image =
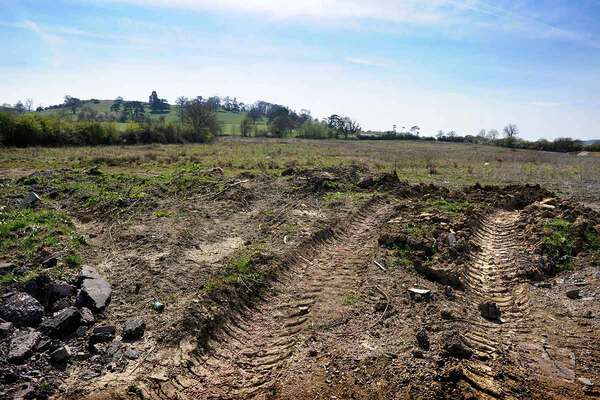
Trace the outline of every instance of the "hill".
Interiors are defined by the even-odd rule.
[[[582,143],[586,146],[600,143],[600,139],[593,139],[589,140],[583,140]]]
[[[48,115],[55,115],[60,114],[68,116],[75,115],[85,109],[89,109],[98,114],[111,114],[111,106],[116,102],[113,100],[103,100],[91,99],[81,101],[81,105],[75,109],[75,114],[69,106],[63,106],[46,109],[39,112]],[[222,133],[225,135],[240,135],[240,124],[247,112],[230,112],[221,109],[216,112],[219,120],[222,124]],[[178,120],[177,107],[174,105],[170,105],[170,109],[163,112],[153,113],[148,102],[141,102],[144,108],[144,114],[152,119],[158,119],[162,117],[167,121],[173,122]],[[266,128],[266,121],[262,121],[257,124],[259,129]],[[117,123],[120,129],[125,129],[127,123]],[[123,100],[124,104],[129,100]]]

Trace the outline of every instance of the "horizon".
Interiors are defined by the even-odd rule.
[[[296,110],[307,109],[318,119],[335,113],[348,116],[360,123],[364,130],[384,131],[403,126],[419,125],[424,135],[453,130],[460,135],[476,134],[482,129],[501,129],[510,122],[518,125],[523,139],[570,137],[583,140],[598,139],[599,105],[600,29],[595,22],[600,15],[600,1],[588,0],[575,5],[565,1],[521,2],[448,1],[406,2],[376,1],[364,4],[351,0],[310,1],[299,4],[288,2],[228,0],[215,5],[207,1],[113,0],[59,1],[50,5],[37,1],[24,1],[17,4],[1,4],[0,31],[4,39],[0,104],[33,98],[35,106],[59,104],[66,94],[80,98],[144,100],[153,89],[172,104],[178,96],[230,96],[247,103],[261,100],[284,105]]]

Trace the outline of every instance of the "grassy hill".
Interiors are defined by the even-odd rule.
[[[240,123],[247,113],[243,112],[236,113],[220,110],[217,113],[219,121],[222,123],[222,133],[225,135],[240,135]],[[83,108],[89,108],[99,113],[110,113],[114,100],[82,100],[82,106],[77,108],[76,114]],[[166,121],[174,122],[178,120],[177,107],[172,104],[169,111],[165,113],[151,113],[149,103],[145,102],[143,104],[146,115],[153,119],[157,119],[164,117]],[[53,115],[60,114],[73,115],[71,110],[68,106],[41,111],[42,114]],[[257,125],[257,129],[262,130],[266,130],[266,121],[262,120]],[[120,129],[125,129],[127,123],[117,123]]]

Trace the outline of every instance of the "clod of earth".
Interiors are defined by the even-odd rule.
[[[10,322],[12,322],[17,326],[35,326],[39,324],[42,318],[44,311],[44,309],[40,302],[30,295],[24,292],[8,293],[0,306],[0,317]]]
[[[482,317],[489,320],[500,320],[501,315],[501,311],[500,310],[495,302],[484,302],[479,305],[479,309]]]
[[[29,331],[18,333],[14,336],[10,343],[10,350],[8,356],[9,361],[16,363],[21,363],[31,355],[36,347],[42,336],[40,332],[33,330],[29,330]]]
[[[419,346],[422,350],[428,351],[430,347],[430,343],[428,335],[426,330],[425,329],[421,329],[417,332],[416,337],[416,339]]]
[[[42,201],[38,194],[34,192],[30,192],[26,197],[24,197],[19,205],[19,207],[23,209],[28,208],[34,207],[40,203]]]
[[[579,289],[573,289],[566,292],[566,296],[570,299],[574,299],[572,300],[578,299],[581,297]]]

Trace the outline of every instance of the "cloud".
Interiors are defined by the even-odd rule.
[[[0,22],[0,26],[12,28],[23,29],[28,30],[38,35],[43,42],[50,46],[56,46],[64,43],[64,39],[59,35],[53,33],[44,27],[41,26],[35,22],[30,20],[26,20],[19,22]]]
[[[360,57],[349,57],[344,60],[348,63],[363,66],[378,67],[382,67],[387,66],[387,63],[376,60],[362,58]]]
[[[559,107],[565,105],[565,104],[561,102],[549,101],[534,101],[527,103],[530,105],[537,107],[550,108],[555,107]]]

